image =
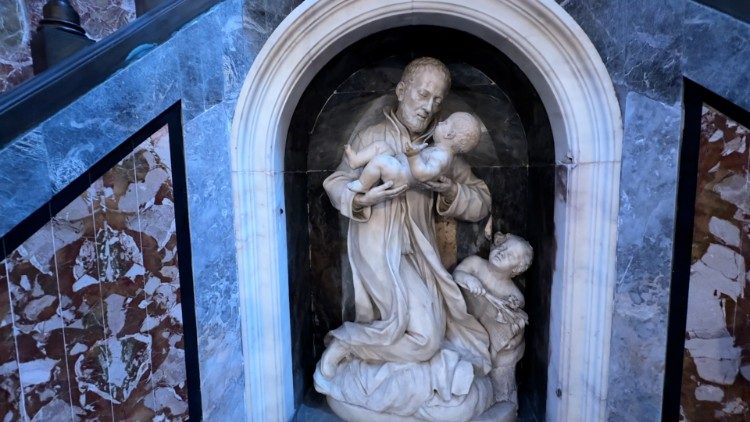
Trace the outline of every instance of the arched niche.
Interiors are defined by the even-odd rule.
[[[353,0],[349,1],[305,1],[282,22],[256,58],[242,90],[234,117],[231,145],[238,274],[240,286],[247,409],[252,420],[288,420],[294,412],[288,279],[289,259],[285,210],[284,157],[286,136],[294,110],[309,83],[330,60],[353,43],[380,31],[411,25],[432,25],[459,30],[473,35],[505,54],[526,76],[537,93],[548,115],[554,141],[555,185],[553,209],[555,252],[550,300],[549,355],[545,417],[550,420],[604,420],[606,406],[612,300],[615,269],[615,249],[622,131],[620,113],[610,79],[595,49],[578,25],[554,1],[478,0],[469,3],[459,0],[418,1],[396,0]]]
[[[323,399],[312,390],[312,372],[323,351],[325,334],[354,316],[354,298],[346,246],[347,219],[333,207],[322,186],[322,181],[334,172],[342,157],[343,146],[357,128],[382,118],[383,107],[395,105],[395,87],[406,64],[416,57],[432,56],[447,64],[453,79],[451,91],[443,105],[442,118],[455,111],[466,111],[479,115],[485,126],[480,144],[466,158],[474,173],[486,183],[492,195],[491,231],[511,232],[529,239],[536,256],[531,269],[517,280],[526,298],[526,310],[532,322],[526,330],[526,353],[518,369],[520,416],[532,419],[544,419],[549,348],[549,303],[556,246],[553,221],[555,172],[554,147],[550,125],[541,99],[521,70],[495,47],[472,35],[446,27],[412,25],[378,32],[353,43],[330,60],[316,75],[302,94],[291,120],[286,140],[284,163],[285,212],[286,216],[293,371],[295,400],[298,405],[315,406]],[[437,217],[437,235],[444,266],[451,272],[462,259],[474,254],[487,255],[490,242],[484,237],[487,218],[475,224]]]

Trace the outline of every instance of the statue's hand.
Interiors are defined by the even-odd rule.
[[[466,276],[462,277],[463,287],[467,290],[472,294],[476,296],[482,296],[486,294],[486,290],[479,279],[471,275],[467,274]]]
[[[427,147],[427,143],[416,144],[410,143],[408,143],[404,145],[403,151],[406,156],[409,157],[419,154],[421,151]]]
[[[404,185],[392,189],[393,183],[391,180],[373,188],[362,194],[358,194],[355,196],[353,201],[355,206],[360,208],[374,205],[399,196],[407,190],[408,186]]]
[[[438,180],[424,182],[423,185],[428,189],[442,194],[446,202],[450,204],[455,200],[458,190],[457,184],[449,178],[445,176],[440,176]]]
[[[465,290],[476,296],[485,295],[486,291],[481,281],[477,277],[473,275],[461,268],[462,263],[453,274],[455,282],[461,287]]]

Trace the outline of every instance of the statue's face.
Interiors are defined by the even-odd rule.
[[[433,137],[436,141],[440,140],[441,141],[454,139],[456,134],[455,125],[454,121],[453,116],[451,116],[445,120],[438,123],[435,129]]]
[[[397,113],[398,118],[412,134],[422,134],[427,128],[435,115],[439,112],[441,104],[448,90],[447,83],[439,71],[433,68],[427,67],[417,73],[411,82],[399,82],[396,91],[399,102]]]
[[[489,261],[492,266],[499,270],[506,272],[512,272],[519,263],[523,253],[520,249],[522,249],[514,242],[509,240],[499,246],[492,249],[489,255]]]

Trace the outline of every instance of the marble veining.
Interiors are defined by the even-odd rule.
[[[52,194],[52,185],[49,179],[49,156],[40,130],[36,129],[22,136],[9,145],[0,150],[0,168],[5,169],[0,174],[0,213],[3,217],[0,221],[0,233],[5,234],[28,215],[48,201]],[[21,179],[24,183],[17,183]]]
[[[10,0],[0,3],[0,59],[0,92],[7,91],[32,76],[33,72],[29,44],[31,34],[30,29],[30,23],[27,17],[27,8],[25,0]]]
[[[233,216],[229,168],[216,163],[229,163],[229,124],[241,83],[262,43],[274,28],[269,22],[264,36],[244,24],[243,0],[225,0],[187,25],[167,41],[132,63],[31,131],[21,136],[0,150],[0,167],[10,170],[0,173],[0,233],[4,234],[133,133],[191,90],[195,91],[190,109],[192,119],[183,114],[188,181],[189,217],[191,224],[194,278],[196,285],[196,308],[204,417],[235,420],[245,414],[243,365],[235,255],[218,253],[222,249],[229,250],[234,247]],[[167,229],[156,224],[165,208],[150,206],[140,215],[145,245],[150,237],[159,239],[160,251],[164,243],[159,232]],[[183,58],[196,57],[191,53],[201,41],[203,46],[220,52],[211,56],[216,61],[209,63]],[[209,92],[192,82],[188,74],[219,81]],[[254,9],[285,7],[277,13],[287,13],[293,6],[291,2],[274,2],[265,6],[252,2]],[[129,210],[136,202],[132,191],[122,206]],[[152,397],[173,395],[170,391],[163,389]],[[85,279],[76,286],[82,289],[93,280]],[[231,406],[220,398],[235,397]],[[163,358],[165,362],[173,362],[174,353]],[[104,315],[105,302],[95,311]],[[87,238],[94,239],[93,229],[88,228]],[[184,98],[183,105],[186,114],[189,106]],[[146,256],[143,263],[148,266],[150,259]],[[99,281],[97,272],[89,275]],[[152,343],[155,351],[160,345]]]
[[[297,2],[226,0],[194,22],[204,28],[189,37],[173,38],[127,68],[132,71],[115,74],[95,94],[82,97],[72,105],[94,119],[74,121],[85,129],[59,137],[52,131],[43,136],[57,139],[61,149],[50,162],[40,128],[17,139],[0,152],[0,165],[13,171],[0,175],[0,232],[4,233],[54,194],[47,174],[53,175],[73,143],[91,139],[107,144],[98,127],[108,121],[102,117],[116,115],[117,125],[108,126],[115,144],[163,109],[160,104],[140,113],[152,98],[174,102],[183,88],[176,57],[192,47],[195,38],[209,31],[211,25],[223,25],[221,33],[214,32],[216,49],[223,49],[221,67],[211,66],[210,72],[224,72],[223,103],[203,112],[212,116],[199,122],[197,113],[193,130],[185,136],[187,145],[200,136],[211,151],[222,151],[202,159],[198,147],[190,154],[199,169],[221,166],[211,160],[229,157],[227,129],[214,133],[215,127],[229,124],[242,80],[271,32]],[[648,34],[683,32],[682,41],[656,40],[658,46],[672,45],[670,52],[658,53],[658,48],[628,40],[636,36],[647,41],[651,35],[627,34],[621,17],[639,13],[648,18],[659,5],[648,1],[628,4],[615,0],[558,0],[592,40],[612,76],[623,111],[643,109],[643,115],[659,116],[632,122],[625,127],[628,139],[661,140],[654,150],[676,146],[679,139],[679,124],[647,125],[646,120],[680,119],[679,89],[672,86],[672,75],[658,81],[645,64],[626,81],[623,63],[644,48],[644,59],[654,58],[653,66],[684,75],[748,108],[747,72],[736,71],[748,60],[748,24],[687,0],[684,13],[675,25],[640,27]],[[623,168],[621,201],[630,200],[631,208],[622,211],[617,235],[628,238],[618,247],[619,286],[614,319],[609,401],[610,417],[625,419],[654,414],[661,397],[658,382],[652,377],[663,366],[663,342],[659,340],[665,331],[668,288],[669,246],[658,246],[658,263],[648,264],[646,248],[639,248],[640,242],[666,241],[672,237],[670,210],[667,202],[653,210],[643,204],[647,196],[674,197],[676,182],[671,178],[636,179],[648,166],[661,163],[655,159],[645,166],[637,163],[653,150],[625,150],[622,157],[632,164]],[[216,277],[205,285],[227,296],[197,290],[196,302],[201,301],[206,309],[217,310],[198,320],[204,397],[234,397],[233,403],[241,403],[243,384],[239,323],[235,316],[238,306],[235,257],[212,260],[203,270],[206,277]],[[190,193],[197,203],[232,203],[231,193],[206,181],[195,184]],[[217,222],[212,228],[216,238],[231,239],[233,213],[230,205],[204,219]],[[229,406],[205,399],[203,415],[236,419],[245,413],[245,404]],[[0,394],[19,377],[0,361]],[[101,99],[114,91],[123,96],[136,91],[143,93],[146,104],[137,98],[118,103]],[[141,78],[144,69],[174,81],[168,85]],[[194,255],[210,255],[214,247],[209,242],[193,244]],[[91,151],[80,171],[107,153],[107,147]],[[48,121],[70,126],[68,115],[56,115]],[[196,211],[191,203],[191,222],[209,207],[205,206]],[[649,224],[632,224],[653,211]],[[34,149],[17,148],[31,140],[38,143]],[[24,1],[2,2],[1,6],[15,7]],[[638,236],[629,237],[631,227],[639,227]],[[658,22],[670,22],[675,19],[661,15]],[[702,389],[701,394],[716,395],[713,389]],[[650,316],[644,324],[639,318],[643,314]],[[0,74],[6,74],[5,65],[0,65]],[[681,12],[670,2],[671,11]],[[0,285],[4,283],[0,266]],[[641,189],[650,194],[638,194]],[[215,118],[224,120],[213,124]]]
[[[3,259],[0,263],[0,401],[3,405],[0,415],[4,420],[19,420],[25,412],[23,398],[21,394],[19,365],[16,351],[17,347],[13,330],[14,324],[14,318],[10,300],[7,267],[7,261]]]
[[[3,363],[1,386],[5,392],[3,407],[23,418],[42,420],[64,418],[89,420],[98,419],[158,419],[181,420],[187,418],[187,394],[182,318],[168,132],[165,126],[149,137],[55,216],[52,220],[3,260],[0,281],[10,303],[0,301],[2,347],[12,358]],[[22,397],[13,398],[12,386],[20,384]]]
[[[750,301],[748,294],[747,262],[750,257],[750,205],[747,181],[750,169],[750,130],[710,106],[704,105],[702,112],[696,198],[687,314],[685,347],[681,395],[681,413],[686,421],[746,419],[750,417],[750,342],[749,329]]]
[[[228,109],[222,104],[213,107],[185,125],[188,202],[191,228],[192,264],[196,296],[195,300],[198,329],[199,355],[201,359],[201,381],[204,415],[211,414],[228,418],[235,414],[245,412],[242,405],[224,405],[223,397],[242,395],[242,348],[238,332],[240,328],[239,307],[239,288],[235,282],[237,269],[232,255],[225,252],[234,248],[233,229],[233,211],[231,201],[224,200],[231,195],[229,166],[215,165],[220,162],[227,163],[230,157],[222,142],[228,137]]]
[[[750,109],[750,92],[747,88],[750,84],[750,75],[747,64],[750,60],[750,23],[741,21],[707,6],[691,1],[686,1],[686,12],[683,69],[686,76],[746,109]]]
[[[661,409],[662,381],[660,374],[664,368],[671,257],[671,241],[674,234],[674,199],[677,189],[675,172],[680,133],[681,97],[679,78],[683,75],[746,108],[750,108],[747,71],[742,71],[750,59],[750,24],[693,1],[673,1],[661,2],[639,1],[626,3],[615,0],[556,0],[585,30],[599,52],[613,80],[625,120],[625,136],[618,230],[618,285],[615,291],[608,401],[608,419],[634,420],[643,415],[658,415]],[[649,177],[653,168],[659,172],[660,177]],[[657,206],[653,206],[653,198],[660,198]]]
[[[633,3],[626,3],[615,0],[557,0],[576,20],[585,30],[600,53],[617,89],[621,107],[625,107],[625,97],[629,91],[637,92],[650,98],[671,104],[679,100],[681,92],[681,79],[684,33],[682,29],[686,22],[685,9],[690,1],[682,0],[669,0],[660,2],[640,1]]]
[[[679,108],[665,105],[640,94],[630,93],[627,98],[628,109],[625,118],[625,137],[623,145],[622,183],[618,224],[618,280],[614,293],[615,306],[612,325],[612,362],[610,368],[609,406],[611,418],[629,420],[630,415],[656,415],[660,413],[666,341],[674,214],[679,132],[681,125]]]

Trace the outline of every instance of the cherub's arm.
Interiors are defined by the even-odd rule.
[[[348,163],[351,168],[354,169],[365,166],[369,162],[377,155],[389,152],[390,149],[384,141],[377,141],[370,144],[356,152],[354,150],[348,143],[345,147],[345,156]]]
[[[481,281],[477,276],[481,270],[483,262],[482,258],[475,256],[470,256],[462,261],[456,268],[454,271],[453,276],[457,284],[476,296],[483,295],[487,292],[486,291]]]
[[[448,152],[433,148],[429,148],[417,153],[411,153],[407,152],[407,156],[412,174],[416,180],[423,182],[431,180],[442,174],[450,163],[451,156]]]

